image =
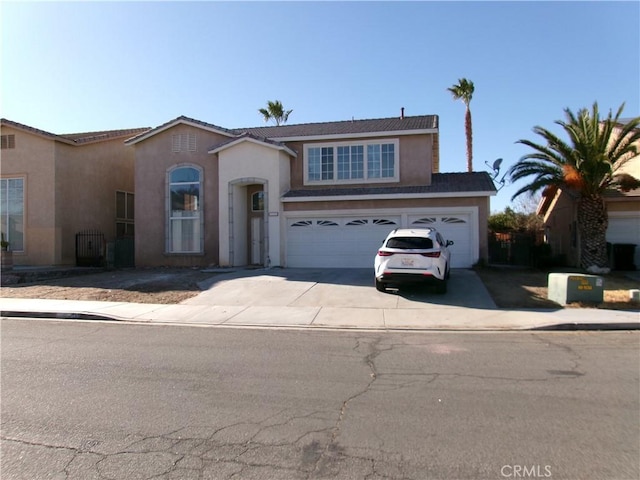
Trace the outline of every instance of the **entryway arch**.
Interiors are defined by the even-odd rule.
[[[228,230],[229,262],[230,266],[260,265],[265,267],[269,265],[270,260],[268,255],[269,243],[268,213],[269,209],[268,200],[269,183],[267,179],[256,177],[243,177],[228,181]],[[252,201],[258,198],[253,195],[262,191],[261,200],[261,205],[254,205]],[[253,208],[257,206],[262,208]]]

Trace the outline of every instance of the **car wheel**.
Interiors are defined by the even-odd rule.
[[[386,288],[384,283],[379,281],[376,277],[375,282],[375,287],[378,291],[382,292],[386,292]]]
[[[440,294],[445,294],[447,291],[447,283],[446,276],[443,280],[439,280],[436,285],[436,292]]]

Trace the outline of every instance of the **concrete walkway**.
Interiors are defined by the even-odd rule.
[[[480,331],[542,329],[640,329],[640,312],[571,308],[552,310],[512,310],[498,309],[474,271],[456,270],[452,272],[448,293],[440,296],[423,287],[383,293],[374,290],[371,270],[297,269],[274,269],[270,270],[243,270],[217,275],[202,285],[202,293],[178,305],[140,304],[110,302],[0,298],[1,317],[24,317],[123,321],[144,323],[246,327],[321,328],[383,330],[447,330]]]

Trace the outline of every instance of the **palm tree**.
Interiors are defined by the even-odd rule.
[[[465,117],[465,129],[467,156],[467,166],[468,172],[473,172],[472,157],[472,124],[470,106],[469,107],[474,91],[474,83],[466,78],[460,78],[458,83],[447,89],[452,93],[453,99],[457,100],[461,99],[464,103],[466,108]]]
[[[278,126],[283,123],[286,123],[290,114],[294,110],[289,110],[285,111],[282,103],[278,100],[274,101],[267,101],[267,108],[263,108],[259,109],[259,113],[263,115],[265,122],[272,120],[275,122],[276,126]]]
[[[533,177],[529,184],[522,187],[513,195],[512,199],[525,192],[534,193],[543,188],[551,186],[572,192],[577,199],[577,217],[580,242],[580,266],[590,271],[607,271],[606,236],[608,217],[604,196],[607,190],[627,191],[640,186],[640,181],[627,173],[622,173],[621,167],[638,153],[637,143],[640,139],[640,116],[624,122],[619,120],[625,104],[620,105],[615,117],[610,110],[607,118],[601,121],[597,103],[594,103],[591,112],[585,108],[575,114],[569,109],[564,109],[566,120],[554,122],[563,128],[570,140],[566,142],[548,130],[538,126],[532,130],[544,139],[547,144],[537,144],[526,139],[517,142],[530,147],[534,152],[524,155],[508,172],[512,181]]]

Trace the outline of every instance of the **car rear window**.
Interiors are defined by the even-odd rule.
[[[433,249],[433,243],[430,238],[416,237],[395,237],[388,240],[386,246],[387,248],[406,249]]]

